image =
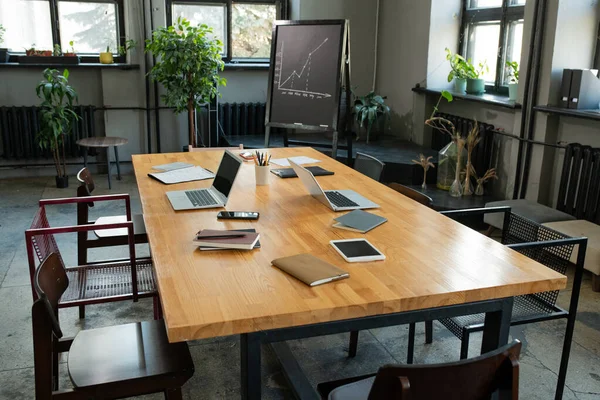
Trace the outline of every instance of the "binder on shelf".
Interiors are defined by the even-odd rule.
[[[573,70],[569,69],[564,69],[560,94],[560,99],[559,106],[565,108],[569,108],[570,93],[572,78],[572,74]]]
[[[581,110],[588,109],[598,109],[600,101],[600,79],[598,79],[598,70],[582,69],[576,69],[572,71],[571,88],[569,98],[569,104],[568,108]]]

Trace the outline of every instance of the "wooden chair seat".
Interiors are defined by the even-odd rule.
[[[89,304],[99,302],[129,300],[133,299],[133,293],[131,263],[127,261],[109,262],[66,268],[67,275],[71,284],[60,299],[59,308],[71,307],[79,304]],[[156,296],[157,292],[151,259],[136,259],[136,270],[138,294],[139,298]]]
[[[141,214],[133,214],[132,219],[134,230],[134,236],[136,240],[136,243],[140,243],[140,240],[144,240],[143,243],[147,242],[147,238],[143,215]],[[122,237],[126,240],[128,233],[126,228],[121,228],[119,229],[115,229],[95,230],[94,234],[99,238]],[[121,215],[117,216],[99,217],[94,223],[97,225],[127,222],[127,215]]]
[[[130,381],[139,388],[148,385],[156,385],[155,380],[166,379],[179,379],[175,386],[182,386],[194,373],[194,365],[186,343],[169,343],[163,321],[147,321],[103,328],[80,331],[74,339],[68,352],[68,369],[71,380],[76,389],[101,393],[111,392],[111,385],[118,384],[123,389],[124,381]],[[161,388],[165,384],[160,382]]]

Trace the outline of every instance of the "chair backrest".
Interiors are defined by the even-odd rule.
[[[390,183],[388,186],[398,192],[426,206],[431,208],[433,206],[433,202],[432,198],[424,194],[406,186],[396,183]]]
[[[510,344],[476,358],[444,364],[418,365],[388,365],[379,369],[369,395],[368,400],[380,400],[393,398],[403,400],[407,399],[416,400],[434,399],[455,400],[477,400],[489,398],[496,390],[500,390],[500,399],[518,399],[518,381],[519,367],[518,360],[521,348],[521,343],[515,340]]]
[[[559,241],[570,237],[516,214],[511,213],[509,219],[508,228],[503,228],[502,239],[502,243],[506,245],[528,243],[555,241]],[[570,262],[575,244],[558,244],[554,243],[547,246],[530,248],[520,248],[515,250],[563,275],[565,274]],[[539,302],[540,306],[544,306],[547,312],[552,312],[552,308],[556,303],[559,291],[552,291],[528,295],[525,296],[536,298]]]
[[[229,151],[243,150],[244,148],[243,144],[241,144],[237,147],[198,147],[188,146],[189,153],[190,152],[200,152],[204,151],[221,150],[231,150]]]
[[[58,254],[52,253],[44,259],[35,274],[33,286],[38,295],[32,307],[32,320],[34,352],[35,388],[36,399],[50,399],[54,388],[53,369],[55,365],[52,360],[58,355],[52,355],[58,351],[54,346],[63,335],[58,320],[58,301],[69,285],[68,278],[61,259]]]
[[[379,181],[381,177],[385,164],[376,158],[372,156],[363,153],[357,152],[356,157],[354,164],[354,169],[359,172],[374,179],[374,180]]]
[[[54,235],[50,234],[33,234],[30,232],[30,239],[26,245],[28,246],[29,250],[35,253],[39,263],[45,259],[52,253],[60,254]],[[45,209],[42,205],[38,210],[35,215],[29,230],[25,232],[36,229],[51,228],[47,218]],[[35,272],[37,264],[35,265],[31,266]]]

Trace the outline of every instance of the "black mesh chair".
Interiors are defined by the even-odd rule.
[[[356,157],[354,164],[354,169],[359,172],[377,181],[381,181],[380,180],[385,164],[376,158],[369,155],[363,153],[357,152]]]
[[[510,212],[510,207],[498,207],[494,208],[441,212],[454,219],[476,215],[504,212],[502,243],[536,261],[562,274],[566,273],[574,246],[578,245],[579,249],[569,309],[565,310],[556,305],[559,291],[545,292],[515,297],[512,315],[511,326],[563,318],[567,318],[567,323],[556,393],[556,399],[561,399],[564,387],[581,285],[587,242],[587,238],[572,238],[525,218]],[[471,333],[484,330],[484,313],[465,316],[440,320],[461,342],[460,358],[465,360],[468,356],[469,337]],[[426,326],[426,343],[432,343],[432,321],[427,321]],[[409,354],[414,350],[414,329],[409,330]],[[412,360],[412,353],[408,356]]]

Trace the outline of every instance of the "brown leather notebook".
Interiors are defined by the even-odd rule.
[[[280,258],[272,261],[272,264],[283,271],[293,276],[311,287],[350,277],[349,273],[333,265],[310,254],[301,254]]]

